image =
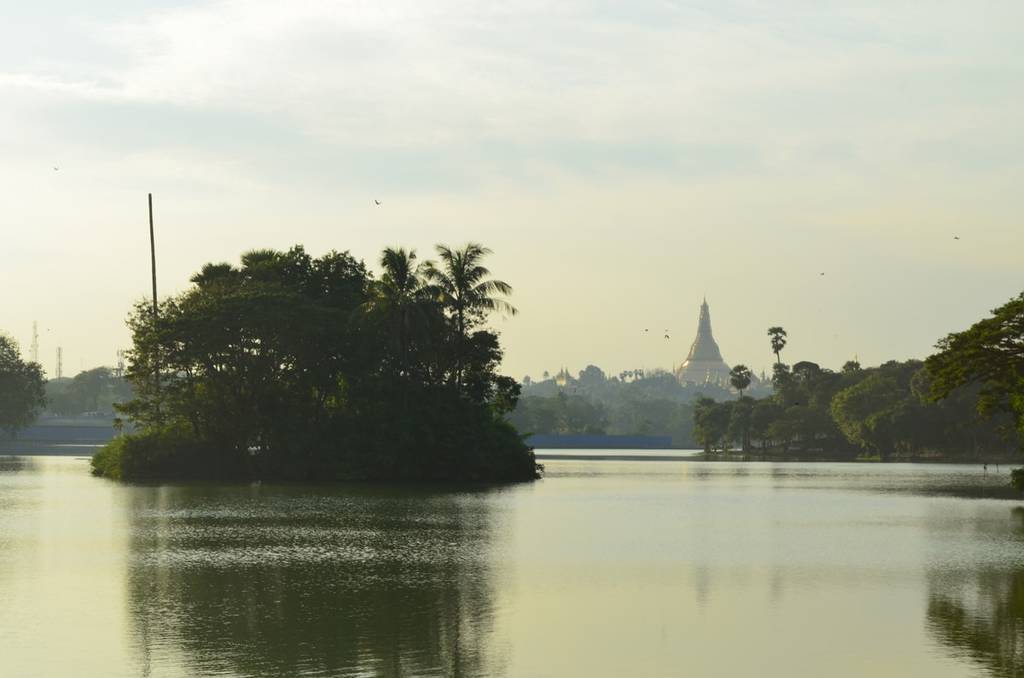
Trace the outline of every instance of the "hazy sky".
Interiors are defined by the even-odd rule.
[[[41,361],[52,376],[56,345],[64,346],[65,374],[114,361],[116,348],[128,346],[124,315],[149,286],[146,192],[155,193],[161,292],[179,292],[204,261],[236,260],[243,250],[303,243],[312,254],[346,248],[374,265],[382,247],[401,243],[428,254],[435,242],[479,241],[495,249],[491,269],[514,286],[520,317],[494,323],[505,339],[507,371],[515,377],[596,363],[608,369],[671,367],[685,358],[705,293],[725,360],[760,369],[771,362],[765,328],[778,323],[791,333],[786,360],[809,359],[834,367],[857,354],[865,364],[925,355],[942,334],[964,327],[1024,288],[1024,56],[1021,42],[1024,2],[911,2],[870,0],[841,4],[807,0],[672,2],[261,1],[42,0],[25,4],[7,0],[0,20],[0,326],[29,348],[32,320],[41,323]]]

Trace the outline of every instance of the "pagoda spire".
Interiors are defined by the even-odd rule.
[[[727,382],[729,367],[724,361],[719,348],[713,336],[709,306],[705,294],[700,307],[698,322],[697,334],[690,348],[688,356],[676,372],[677,378],[683,383],[712,383],[721,384]]]

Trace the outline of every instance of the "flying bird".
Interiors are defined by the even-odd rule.
[[[670,339],[670,335],[666,334],[664,336],[665,339]]]
[[[375,205],[379,206],[381,205],[381,201],[376,199],[374,201]]]
[[[57,166],[53,167],[54,172],[55,171],[59,171],[59,167],[55,167]]]
[[[953,238],[954,240],[958,240],[961,238],[958,236],[954,236]]]
[[[818,275],[823,276],[826,274],[823,272],[822,272]]]

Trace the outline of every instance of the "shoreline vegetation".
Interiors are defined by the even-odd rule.
[[[1023,293],[966,330],[948,335],[937,344],[938,352],[925,360],[890,361],[870,369],[850,360],[837,372],[805,360],[788,366],[782,359],[788,336],[781,326],[768,329],[770,347],[776,358],[768,392],[743,364],[734,366],[730,378],[732,392],[717,384],[682,384],[669,372],[628,371],[612,377],[590,364],[575,379],[564,370],[539,382],[524,381],[524,396],[510,418],[520,431],[548,435],[651,435],[671,438],[673,448],[703,448],[706,460],[765,461],[933,462],[938,463],[1019,464],[1024,443],[1024,297]],[[1012,474],[1014,486],[1024,490],[1024,468]]]
[[[479,482],[516,482],[537,479],[541,471],[532,451],[504,416],[514,408],[521,388],[513,379],[497,374],[502,355],[497,334],[483,327],[490,313],[516,314],[505,298],[513,288],[492,276],[482,262],[491,251],[472,242],[460,250],[438,244],[436,261],[420,262],[415,251],[389,247],[381,254],[379,279],[345,251],[313,258],[299,245],[287,251],[257,250],[242,255],[240,267],[224,263],[207,264],[191,280],[192,288],[159,304],[156,314],[149,302],[138,302],[128,321],[134,339],[125,376],[134,389],[134,398],[116,408],[136,428],[105,445],[92,459],[93,474],[119,480],[207,480]]]

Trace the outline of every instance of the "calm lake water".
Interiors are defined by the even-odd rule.
[[[500,490],[447,491],[377,486],[125,486],[89,477],[87,461],[55,457],[0,458],[0,676],[564,676],[606,677],[707,676],[864,677],[1024,676],[1024,511],[1021,502],[992,499],[1008,476],[976,467],[886,465],[715,463],[676,461],[549,461],[544,481]]]

